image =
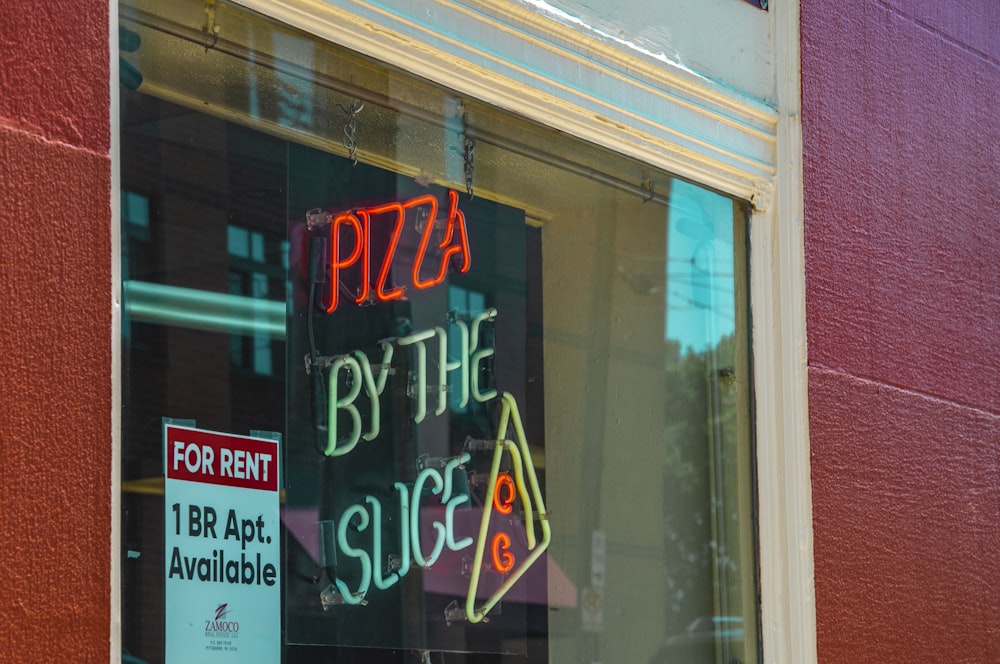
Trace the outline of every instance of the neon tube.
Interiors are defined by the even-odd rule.
[[[331,224],[331,249],[330,262],[331,274],[330,301],[325,313],[331,314],[337,307],[338,303],[340,279],[339,275],[340,269],[351,266],[358,259],[365,248],[364,243],[364,232],[360,222],[353,213],[345,213],[334,218]],[[340,261],[339,254],[340,235],[339,226],[344,223],[350,224],[355,232],[356,244],[348,258]]]
[[[376,215],[396,211],[396,219],[394,223],[393,231],[379,273],[376,285],[376,296],[379,301],[386,302],[403,298],[404,288],[398,285],[388,292],[384,290],[385,284],[388,274],[404,224],[404,210],[402,205],[398,203],[389,204],[368,209],[369,215]]]
[[[459,270],[462,273],[467,273],[471,265],[471,257],[469,249],[468,237],[464,213],[457,208],[458,200],[458,196],[457,192],[453,190],[448,190],[449,202],[448,229],[447,234],[446,243],[450,242],[456,221],[459,229],[460,239],[461,243],[460,247],[463,254],[463,263]]]
[[[488,609],[480,613],[474,608],[475,598],[481,572],[493,501],[489,499],[484,507],[471,570],[471,578],[466,600],[466,615],[470,623],[476,623],[481,621]],[[487,488],[487,496],[494,495],[503,450],[505,446],[500,437],[505,433],[507,416],[509,411],[505,404],[501,414],[501,424],[495,446]]]
[[[455,541],[454,518],[454,510],[459,506],[469,501],[469,496],[463,494],[452,497],[453,485],[453,474],[456,469],[471,460],[471,455],[467,452],[446,463],[444,474],[444,490],[442,496],[442,502],[446,503],[445,520],[446,544],[451,551],[458,551],[467,547],[473,543],[473,538],[468,536]]]
[[[410,521],[411,535],[413,544],[412,549],[413,558],[417,565],[424,568],[429,567],[437,560],[445,544],[446,534],[445,526],[436,521],[432,524],[437,531],[438,535],[431,555],[425,558],[421,549],[419,526],[420,511],[419,507],[424,483],[431,477],[434,481],[434,487],[430,491],[435,495],[440,495],[443,488],[443,481],[440,475],[436,470],[429,468],[424,470],[418,475],[413,488],[414,504],[410,514]]]
[[[435,415],[439,416],[447,410],[447,375],[449,364],[447,360],[447,332],[441,327],[435,327],[433,330],[438,339],[438,395],[437,406],[435,410]]]
[[[417,355],[417,385],[416,390],[417,406],[414,421],[419,424],[426,417],[426,395],[427,391],[426,378],[426,349],[423,342],[435,335],[434,329],[429,329],[397,339],[399,346],[416,345]]]
[[[449,388],[448,372],[458,370],[460,405],[464,407],[468,403],[471,387],[478,402],[487,401],[498,392],[494,389],[483,392],[479,386],[479,363],[496,352],[495,347],[479,348],[481,324],[493,320],[497,314],[495,309],[489,309],[473,318],[473,330],[476,347],[470,347],[470,331],[464,322],[451,319],[459,328],[462,354],[458,360],[448,360],[448,330],[440,326],[423,330],[394,340],[399,346],[416,346],[416,360],[408,378],[407,395],[417,401],[412,418],[415,423],[421,423],[427,417],[427,396],[429,390],[437,393],[434,415],[439,416],[447,412]],[[350,414],[355,431],[344,441],[337,441],[337,422],[332,426],[326,454],[330,456],[340,456],[353,449],[360,435],[367,441],[375,440],[380,432],[380,395],[384,392],[389,375],[393,372],[391,365],[394,353],[393,339],[379,342],[382,349],[382,363],[374,366],[363,351],[355,350],[334,362],[330,378],[330,394],[337,397],[340,369],[346,368],[356,378],[347,396],[330,400],[329,407],[331,414],[342,407]],[[433,388],[428,388],[427,341],[433,337],[437,337],[437,381]],[[361,434],[360,416],[353,402],[359,395],[362,387],[371,402],[368,430]]]
[[[362,230],[361,242],[363,247],[362,252],[362,274],[361,285],[358,291],[358,295],[355,300],[355,304],[360,304],[369,298],[370,288],[370,218],[366,211],[358,211],[357,215],[360,219]],[[339,283],[334,282],[333,287],[339,288]]]
[[[525,515],[525,524],[528,549],[534,549],[536,542],[534,527],[534,519],[531,500],[526,488],[525,484],[523,455],[519,451],[515,443],[509,440],[504,440],[503,445],[511,456],[515,481],[514,482],[524,507]]]
[[[360,414],[353,402],[360,393],[363,381],[359,379],[361,374],[360,366],[356,360],[349,356],[342,356],[335,359],[332,363],[329,376],[328,399],[329,404],[328,423],[328,443],[324,452],[326,456],[340,456],[348,453],[354,448],[360,438],[361,426]],[[350,437],[344,441],[337,441],[337,410],[344,408],[351,416],[353,424],[352,433]],[[339,379],[340,370],[346,366],[355,378],[347,396],[338,399]],[[338,447],[343,442],[344,446]]]
[[[370,587],[372,571],[368,554],[364,550],[351,547],[347,540],[347,528],[352,518],[355,514],[361,517],[357,529],[360,533],[368,527],[370,520],[367,511],[360,505],[353,505],[344,512],[338,527],[338,546],[347,556],[358,559],[362,569],[361,580],[357,593],[352,593],[343,581],[338,578],[334,581],[342,596],[345,603],[351,605],[358,605],[362,603]]]
[[[369,431],[361,436],[367,441],[375,440],[380,432],[380,396],[384,391],[386,382],[390,373],[390,365],[394,352],[394,346],[389,341],[382,341],[381,345],[383,352],[382,362],[379,366],[380,370],[378,378],[376,379],[367,355],[361,351],[354,351],[354,355],[357,359],[360,366],[364,385],[369,397],[371,409]]]
[[[438,206],[437,199],[431,195],[426,195],[407,201],[406,207],[417,207],[424,205],[430,205],[430,213],[422,233],[419,245],[412,266],[412,284],[419,289],[426,289],[438,284],[444,279],[450,255],[460,250],[457,246],[445,249],[449,238],[447,233],[438,248],[445,250],[442,256],[442,268],[434,278],[426,280],[421,279],[420,272],[430,239],[434,229]]]
[[[466,599],[466,616],[470,623],[480,623],[488,613],[539,558],[551,543],[551,530],[515,398],[510,393],[504,392],[502,398],[502,408],[497,439],[487,492],[490,496],[495,490],[503,449],[513,450],[513,444],[506,440],[508,425],[513,422],[518,447],[521,451],[519,462],[512,463],[515,469],[515,480],[519,485],[519,493],[524,497],[523,477],[518,477],[518,467],[523,463],[526,467],[527,480],[542,529],[542,541],[536,546],[534,540],[531,501],[525,501],[525,520],[530,554],[509,575],[494,594],[479,609],[475,607],[476,593],[481,572],[486,537],[493,505],[490,499],[484,508],[472,569],[472,575]],[[516,459],[512,453],[512,462]]]
[[[365,498],[367,503],[371,506],[372,514],[372,520],[376,524],[373,530],[372,557],[374,570],[373,579],[376,588],[380,590],[385,590],[392,586],[399,581],[400,575],[393,573],[386,577],[382,576],[382,530],[381,526],[382,520],[381,502],[376,498],[370,495]],[[406,530],[405,524],[401,530]]]
[[[387,302],[404,298],[405,286],[395,286],[386,292],[386,284],[406,218],[406,211],[424,207],[429,208],[427,223],[420,234],[420,241],[410,270],[413,287],[420,289],[432,288],[445,280],[452,257],[461,252],[464,260],[458,271],[463,273],[469,270],[471,262],[465,216],[458,208],[458,193],[449,189],[449,209],[445,231],[436,248],[441,252],[439,266],[432,277],[425,279],[420,275],[435,226],[439,204],[436,197],[430,194],[419,196],[403,202],[396,202],[343,212],[332,219],[330,226],[330,241],[331,245],[330,266],[331,274],[327,314],[333,313],[340,302],[340,271],[361,261],[361,283],[354,300],[357,305],[371,300]],[[378,273],[372,295],[371,228],[374,217],[393,215],[393,228]],[[348,224],[354,231],[356,243],[349,255],[341,259],[341,228]],[[457,230],[458,244],[452,242]]]
[[[447,502],[445,513],[445,521],[446,543],[449,549],[453,551],[458,551],[471,545],[474,541],[471,536],[467,536],[459,540],[455,540],[454,519],[454,512],[457,507],[465,503],[469,502],[469,496],[463,495],[456,496]]]
[[[366,355],[360,351],[355,351],[354,355],[359,365],[363,384],[370,397],[370,424],[369,431],[361,436],[367,441],[371,441],[378,437],[380,430],[380,402],[370,363]]]
[[[470,346],[472,350],[470,361],[471,387],[472,397],[478,402],[483,403],[496,397],[498,393],[496,389],[492,389],[482,392],[479,388],[479,362],[484,359],[495,354],[495,348],[479,349],[479,327],[485,321],[494,321],[499,312],[494,308],[489,308],[474,318],[471,327],[471,337]]]
[[[458,328],[460,333],[460,359],[452,361],[445,361],[446,372],[460,369],[459,374],[459,408],[465,408],[468,404],[470,391],[469,372],[465,367],[466,358],[469,358],[470,338],[468,325],[464,321],[456,320],[454,322]]]
[[[383,351],[383,355],[380,373],[375,385],[378,394],[381,395],[384,391],[386,382],[390,373],[390,366],[394,352],[394,347],[392,343],[388,341],[381,341],[380,345]]]
[[[445,466],[444,473],[444,491],[442,497],[442,501],[448,501],[451,497],[453,486],[453,480],[452,478],[454,470],[470,461],[472,456],[468,453],[463,454],[448,461]]]
[[[282,302],[133,280],[128,280],[123,283],[123,304],[126,315],[134,321],[221,333],[246,335],[265,334],[274,339],[283,340],[286,335],[286,306]]]
[[[502,574],[507,574],[513,567],[516,560],[509,550],[511,543],[510,536],[503,532],[499,532],[494,537],[491,544],[491,555],[493,564],[495,569]]]
[[[407,574],[411,566],[410,549],[410,524],[408,516],[409,514],[409,490],[407,486],[400,482],[396,482],[392,485],[400,494],[400,501],[401,561],[400,569],[396,571],[396,575],[401,578]],[[416,505],[419,507],[419,500]]]
[[[501,473],[498,477],[496,489],[492,497],[494,508],[500,513],[506,515],[511,514],[513,510],[513,502],[517,494],[513,479],[506,473]],[[503,487],[507,488],[508,494],[505,500],[500,500],[500,494]]]

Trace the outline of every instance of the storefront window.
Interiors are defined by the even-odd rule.
[[[699,662],[721,664],[759,662],[746,204],[450,92],[447,80],[425,82],[224,4],[123,2],[120,24],[141,42],[126,58],[142,78],[121,90],[124,330],[122,646],[129,661]]]

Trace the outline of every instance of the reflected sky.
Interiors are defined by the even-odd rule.
[[[666,338],[679,342],[683,352],[699,352],[717,344],[720,339],[735,332],[733,220],[733,202],[729,199],[680,180],[673,182],[668,217],[668,258],[666,264]]]

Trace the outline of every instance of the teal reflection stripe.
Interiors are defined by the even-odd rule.
[[[127,316],[136,321],[217,332],[245,335],[266,334],[275,339],[284,339],[286,335],[286,314],[285,303],[281,302],[145,282],[130,280],[123,284],[124,310]]]

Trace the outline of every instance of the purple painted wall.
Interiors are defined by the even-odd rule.
[[[841,0],[802,0],[802,67],[807,307],[815,559],[819,662],[832,663],[937,662],[1000,663],[1000,231],[1000,5],[994,0]]]
[[[0,564],[0,662],[108,662],[110,626],[111,325],[108,4],[106,0],[55,0],[45,3],[6,0],[0,15],[0,305],[4,317],[0,329]]]

